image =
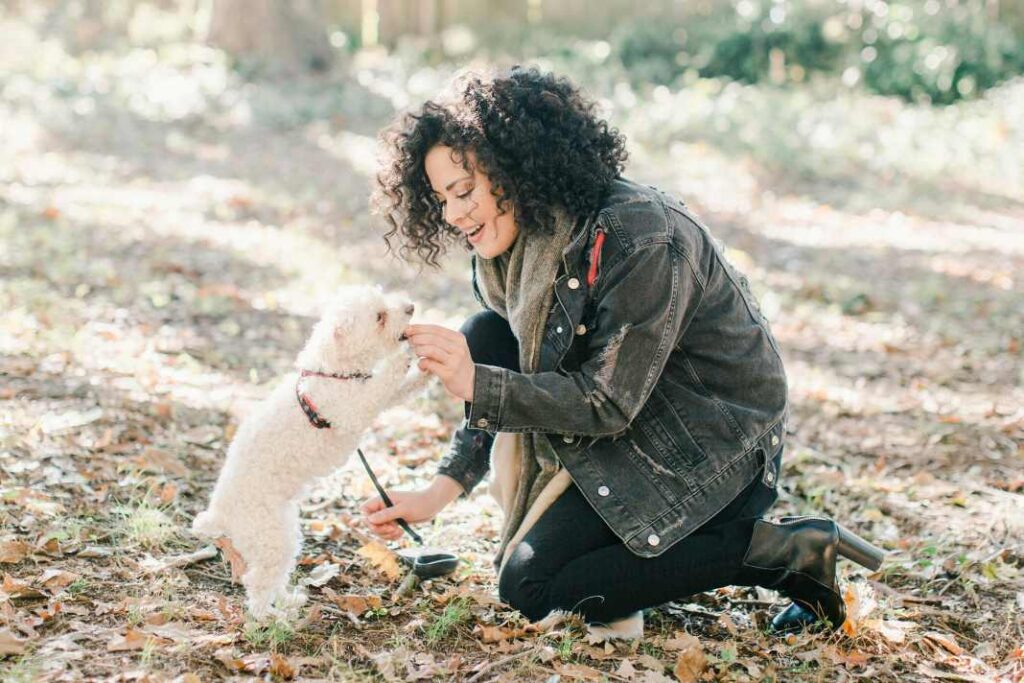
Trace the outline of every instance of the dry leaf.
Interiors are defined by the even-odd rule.
[[[111,652],[141,650],[150,642],[157,643],[166,643],[170,642],[135,629],[129,628],[124,635],[117,635],[108,642],[107,647],[107,651]]]
[[[641,666],[654,671],[664,671],[665,667],[663,662],[649,654],[640,654],[637,658],[637,663]]]
[[[394,581],[400,578],[403,574],[396,555],[380,542],[372,541],[358,549],[358,554],[366,558],[390,580]]]
[[[317,587],[321,587],[328,583],[340,573],[340,566],[334,563],[327,562],[316,566],[310,574],[301,581],[301,585],[307,585]]]
[[[23,654],[26,640],[17,636],[11,631],[5,628],[0,628],[0,658],[10,655],[14,655]]]
[[[383,605],[382,600],[379,596],[371,595],[366,596],[354,595],[335,595],[331,594],[329,597],[333,603],[339,607],[343,611],[359,616],[371,609],[378,609]]]
[[[0,563],[16,563],[20,562],[29,554],[31,547],[27,542],[14,540],[16,541],[6,541],[0,542]]]
[[[556,672],[562,676],[570,679],[599,681],[603,679],[604,675],[600,670],[581,664],[567,664],[556,662],[554,665]]]
[[[924,639],[939,645],[953,655],[959,655],[963,654],[963,650],[956,642],[952,636],[936,632],[928,632],[924,634]]]
[[[188,474],[188,470],[175,455],[162,450],[150,447],[145,450],[142,454],[132,461],[142,470],[157,473],[167,473],[179,476],[184,476]]]
[[[474,628],[474,635],[478,636],[482,642],[487,643],[501,642],[522,637],[529,632],[523,628],[507,628],[499,626],[489,626],[481,624],[477,624]]]
[[[237,583],[241,583],[241,578],[244,574],[246,570],[246,563],[240,553],[236,550],[227,537],[220,537],[215,541],[215,545],[220,549],[223,555],[230,565],[232,582]]]
[[[289,662],[287,658],[279,654],[275,653],[270,656],[269,671],[273,675],[281,678],[290,679],[294,678],[296,671],[295,667]]]
[[[623,659],[619,667],[615,672],[616,675],[625,679],[630,680],[636,676],[637,670],[628,659]]]
[[[76,574],[56,569],[49,569],[43,573],[38,582],[52,592],[60,591],[81,577]]]
[[[707,661],[701,642],[695,637],[680,632],[675,640],[686,644],[679,653],[673,671],[677,679],[682,683],[694,683],[700,677],[707,665]]]
[[[167,482],[157,490],[157,498],[160,504],[164,505],[168,505],[174,501],[178,492],[178,486],[172,482]]]
[[[26,598],[45,597],[42,592],[30,586],[28,582],[15,578],[9,574],[5,574],[2,585],[0,583],[0,589],[11,598]]]

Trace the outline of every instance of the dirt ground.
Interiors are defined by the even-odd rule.
[[[464,561],[454,577],[412,586],[353,518],[372,488],[351,465],[318,486],[302,510],[307,537],[298,578],[309,585],[312,605],[299,624],[262,626],[246,621],[229,566],[188,533],[191,517],[204,505],[236,423],[291,365],[321,301],[340,283],[374,282],[411,291],[426,319],[455,326],[474,309],[465,254],[456,248],[441,271],[418,271],[385,255],[379,222],[366,211],[375,133],[395,109],[443,80],[444,71],[407,72],[405,65],[381,58],[353,63],[346,74],[284,82],[243,82],[203,48],[181,45],[177,50],[72,58],[50,54],[11,70],[0,87],[0,680],[208,680],[250,677],[313,680],[440,680],[1019,681],[1024,679],[1024,362],[1024,191],[1006,191],[1006,176],[962,180],[873,171],[811,176],[692,135],[661,145],[624,117],[614,121],[632,140],[629,176],[681,195],[729,247],[729,257],[748,274],[784,351],[791,387],[792,413],[778,513],[829,513],[888,550],[887,561],[877,574],[840,564],[852,617],[835,636],[768,637],[763,626],[781,603],[771,591],[727,588],[650,610],[643,642],[593,645],[579,622],[539,628],[497,602],[490,559],[500,521],[483,487],[423,530],[431,544],[453,548]],[[384,415],[363,440],[363,448],[387,486],[409,487],[429,481],[460,408],[437,389]]]

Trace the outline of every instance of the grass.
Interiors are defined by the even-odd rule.
[[[134,505],[119,506],[113,511],[122,516],[119,526],[119,532],[128,541],[134,545],[140,546],[148,550],[161,550],[178,534],[178,527],[168,513],[162,509],[143,500]]]
[[[3,683],[33,683],[41,679],[43,672],[42,661],[36,657],[26,656],[20,659],[1,671]]]
[[[459,627],[468,623],[472,616],[469,599],[464,598],[455,598],[446,604],[443,610],[424,630],[428,645],[435,645],[455,632]]]
[[[265,624],[249,621],[244,627],[243,634],[246,641],[256,648],[268,647],[273,651],[295,639],[295,632],[292,627],[287,624],[276,621]]]

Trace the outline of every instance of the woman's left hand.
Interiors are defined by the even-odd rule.
[[[472,402],[475,377],[475,365],[471,357],[464,334],[438,325],[417,324],[408,326],[404,332],[415,354],[419,359],[418,366],[421,370],[436,375],[451,394],[468,402]]]

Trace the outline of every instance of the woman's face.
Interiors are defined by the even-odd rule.
[[[487,176],[476,168],[475,158],[472,152],[467,152],[468,171],[453,156],[455,151],[448,146],[436,145],[427,154],[424,161],[425,171],[434,192],[441,204],[444,220],[459,230],[480,257],[490,259],[507,251],[515,241],[519,231],[511,211],[500,214],[496,197],[491,194],[491,184]]]

